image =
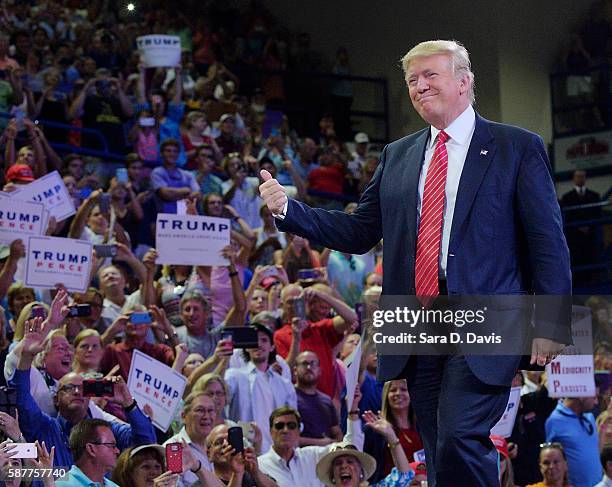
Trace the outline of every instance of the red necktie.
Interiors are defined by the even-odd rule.
[[[427,172],[421,207],[421,213],[417,243],[417,248],[415,268],[415,276],[416,294],[419,300],[425,307],[429,307],[439,294],[439,288],[438,279],[444,205],[445,187],[447,175],[448,157],[445,143],[450,137],[442,130],[438,135],[433,155]]]

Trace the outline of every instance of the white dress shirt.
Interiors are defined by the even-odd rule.
[[[612,487],[612,479],[609,477],[604,473],[603,477],[600,483],[597,484],[593,487]]]
[[[270,447],[272,443],[268,425],[269,417],[274,409],[284,406],[289,406],[297,410],[297,396],[293,384],[269,368],[264,372],[259,371],[250,360],[245,367],[237,369],[228,369],[224,376],[230,392],[227,417],[235,422],[242,421],[246,422],[255,421],[258,425],[262,433],[262,452],[266,452]]]
[[[470,104],[444,131],[450,137],[446,143],[446,147],[448,155],[448,165],[445,192],[445,203],[441,244],[440,271],[440,277],[445,277],[450,236],[455,205],[460,179],[475,127],[475,112]],[[419,181],[417,210],[420,222],[421,206],[427,173],[435,148],[436,139],[440,131],[431,125],[430,130],[430,137],[426,149]]]
[[[279,487],[325,487],[316,476],[316,468],[318,461],[332,449],[338,443],[333,443],[326,446],[308,446],[294,449],[294,455],[288,463],[275,452],[274,448],[270,448],[268,452],[258,457],[258,466],[261,471],[275,480]],[[364,436],[361,425],[361,420],[353,421],[349,420],[347,426],[347,433],[342,440],[357,447],[359,451],[363,451]]]

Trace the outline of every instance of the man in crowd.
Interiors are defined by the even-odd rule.
[[[281,299],[284,315],[284,326],[275,332],[274,341],[277,352],[285,359],[291,367],[295,366],[297,356],[301,351],[309,350],[315,353],[319,359],[321,368],[321,375],[317,389],[333,398],[337,388],[334,373],[335,359],[333,352],[334,348],[342,339],[345,333],[357,320],[356,312],[341,300],[333,296],[331,290],[327,286],[316,284],[302,291],[300,287],[296,285],[285,286],[281,294]],[[293,313],[292,309],[296,299],[302,299],[302,293],[306,303],[307,319],[292,323]],[[333,318],[327,318],[332,309],[337,315]]]
[[[257,330],[258,340],[258,348],[245,350],[246,366],[237,369],[233,368],[228,370],[224,376],[229,388],[229,417],[236,421],[253,421],[259,425],[265,425],[272,411],[282,406],[297,407],[296,393],[292,384],[277,373],[270,367],[275,361],[272,331],[263,325],[254,324]],[[271,445],[272,439],[267,428],[261,428],[263,437],[261,451],[266,453]]]
[[[101,370],[106,374],[117,365],[119,366],[119,374],[127,381],[132,359],[133,351],[138,350],[145,354],[150,356],[169,366],[172,366],[175,358],[174,351],[168,345],[157,343],[148,343],[146,340],[150,324],[138,322],[132,322],[131,315],[122,315],[117,318],[105,332],[104,336],[115,336],[121,331],[125,331],[122,341],[118,343],[109,343],[105,346],[100,366]],[[142,307],[136,309],[131,313],[140,313],[145,312]]]
[[[277,484],[260,470],[258,464],[254,449],[251,447],[246,447],[243,453],[235,454],[227,453],[228,447],[228,434],[229,426],[224,423],[215,427],[207,437],[207,449],[209,458],[213,465],[215,474],[227,485],[233,482],[244,487],[277,487]]]
[[[75,463],[71,468],[66,478],[56,482],[56,487],[77,487],[95,484],[106,487],[119,487],[115,483],[105,477],[115,468],[117,458],[120,452],[110,424],[104,420],[96,419],[84,419],[72,428],[69,440],[70,449]]]
[[[177,211],[177,201],[190,197],[194,197],[199,195],[200,188],[195,178],[191,172],[183,170],[177,167],[177,162],[180,149],[180,145],[178,141],[174,139],[165,139],[160,146],[160,152],[162,159],[162,165],[155,168],[151,173],[151,185],[156,197],[157,211],[160,213],[171,213],[175,214]]]
[[[46,445],[56,446],[54,464],[58,466],[73,465],[73,457],[67,446],[71,429],[89,416],[89,398],[83,396],[83,377],[73,372],[68,373],[59,381],[55,400],[58,416],[53,418],[42,412],[30,394],[30,369],[34,358],[43,348],[43,331],[40,317],[27,322],[28,330],[23,339],[23,346],[17,368],[12,382],[17,391],[17,409],[19,413],[19,426],[27,441],[45,441]],[[112,423],[111,428],[120,450],[138,444],[155,443],[155,433],[150,420],[144,415],[131,395],[125,382],[120,378],[114,378],[114,396],[111,400],[119,404],[125,413],[128,423]]]
[[[99,68],[96,72],[96,77],[88,80],[84,88],[74,100],[71,105],[68,114],[69,119],[82,119],[84,127],[101,131],[105,138],[110,152],[118,154],[126,154],[126,140],[122,124],[133,115],[133,108],[120,83],[116,78],[111,78],[109,69]],[[105,150],[98,138],[88,133],[83,135],[85,146],[101,150]]]
[[[337,411],[329,396],[317,390],[317,386],[321,373],[319,360],[316,354],[310,351],[304,351],[298,355],[294,369],[294,374],[297,380],[296,387],[298,402],[298,408],[304,426],[300,438],[300,446],[316,445],[323,446],[342,440],[342,434]]]
[[[567,459],[570,484],[574,487],[591,487],[601,479],[602,471],[601,466],[598,460],[599,454],[599,438],[594,416],[591,412],[597,402],[597,397],[590,398],[567,398],[560,402],[545,422],[546,442],[557,442],[562,444]]]
[[[299,447],[301,418],[299,412],[290,407],[284,406],[273,411],[269,420],[269,427],[273,442],[272,448],[258,459],[260,469],[266,474],[275,480],[279,487],[318,487],[322,485],[313,474],[316,470],[317,462],[333,448],[333,443],[326,446],[313,446]],[[352,406],[347,422],[347,432],[342,442],[350,443],[362,451],[364,439],[358,412],[355,410],[360,397],[356,393],[356,400]]]
[[[214,468],[208,457],[206,439],[213,427],[216,413],[214,402],[205,392],[201,391],[191,392],[185,399],[181,415],[184,425],[180,431],[165,442],[164,446],[170,443],[175,443],[185,441],[192,453],[199,462],[199,468],[194,471],[186,471],[180,476],[179,487],[187,487],[200,480],[201,470],[213,472]]]
[[[217,144],[224,156],[227,156],[232,153],[242,153],[242,144],[236,134],[235,126],[236,128],[235,118],[232,114],[226,113],[219,118],[220,126],[220,135],[215,140]]]

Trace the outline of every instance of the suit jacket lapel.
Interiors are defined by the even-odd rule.
[[[409,229],[413,244],[410,248],[416,253],[417,225],[418,186],[427,142],[429,138],[430,130],[428,128],[418,137],[413,145],[409,147],[404,158],[409,163],[405,164],[403,187],[405,187],[407,192],[406,197],[407,209],[407,229]]]
[[[476,113],[476,121],[475,128],[462,172],[458,189],[453,217],[449,248],[454,249],[455,241],[460,233],[460,229],[469,213],[471,207],[478,190],[489,165],[494,156],[496,149],[493,137],[489,129],[489,122],[485,120]]]

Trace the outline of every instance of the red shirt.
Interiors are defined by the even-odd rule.
[[[303,331],[300,346],[300,352],[307,350],[314,352],[318,356],[321,370],[321,374],[317,389],[331,397],[334,397],[335,387],[334,361],[333,348],[342,340],[343,335],[337,333],[333,325],[333,319],[325,319],[318,322],[308,322],[309,326]],[[291,324],[286,324],[274,333],[274,343],[276,350],[283,358],[287,357],[290,349],[292,338]]]
[[[409,428],[411,429],[401,429],[398,436],[401,446],[410,462],[413,459],[414,453],[424,448],[423,447],[422,441],[418,433],[415,429]],[[383,477],[389,474],[394,466],[394,462],[388,447],[385,447],[384,452],[384,458]]]
[[[338,194],[342,194],[345,177],[344,176],[344,167],[340,164],[336,164],[332,166],[321,166],[312,170],[308,175],[308,181],[309,189],[325,192]]]
[[[104,349],[100,367],[103,374],[107,374],[117,363],[120,368],[119,373],[127,383],[133,353],[133,349],[129,348],[124,342],[108,344]],[[174,352],[169,346],[162,344],[155,344],[145,343],[138,349],[143,353],[171,367],[174,360]]]

